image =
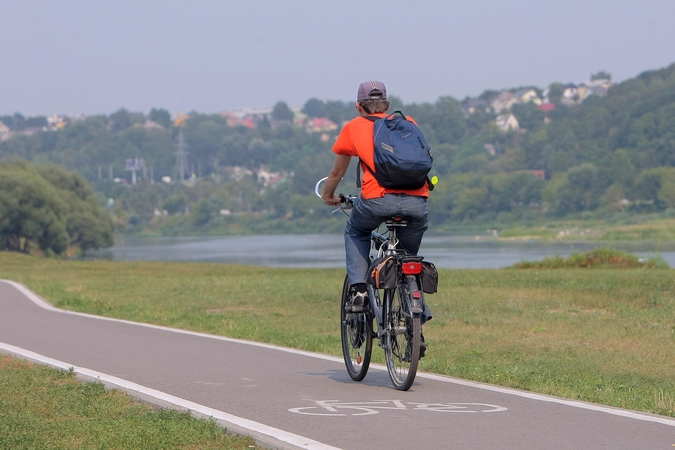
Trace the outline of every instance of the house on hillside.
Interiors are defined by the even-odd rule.
[[[65,118],[57,114],[52,114],[54,115],[47,116],[46,119],[49,127],[53,129],[58,124],[65,121]]]
[[[577,86],[577,99],[578,103],[582,102],[590,96],[594,94],[593,93],[589,88],[589,87],[584,84],[581,84]]]
[[[246,177],[254,175],[252,171],[243,167],[237,166],[226,166],[223,171],[226,178],[236,181],[240,181]]]
[[[518,98],[514,96],[511,92],[503,91],[497,97],[493,98],[490,104],[492,109],[495,114],[500,114],[504,110],[510,110],[513,105],[519,102]]]
[[[226,111],[218,114],[224,117],[228,126],[233,127],[243,126],[249,128],[255,128],[256,125],[254,119],[247,115],[240,115],[230,111]]]
[[[530,170],[531,173],[537,177],[543,180],[547,179],[546,178],[546,175],[544,170]]]
[[[0,141],[4,141],[10,138],[11,131],[1,120],[0,122]]]
[[[537,93],[534,89],[529,89],[525,88],[515,92],[513,95],[517,98],[520,103],[527,103],[531,102],[538,106],[543,102],[539,97]]]
[[[593,95],[603,96],[607,95],[608,89],[613,85],[609,79],[597,79],[591,81],[586,84]]]
[[[466,115],[470,115],[479,110],[482,110],[489,114],[490,110],[490,106],[487,101],[479,99],[473,99],[469,98],[462,103],[461,107],[461,111]]]
[[[298,127],[300,128],[304,128],[307,123],[309,119],[307,115],[301,111],[297,111],[299,112],[294,112],[293,125]]]
[[[177,126],[181,126],[190,118],[189,114],[178,114],[176,118],[174,119],[173,120],[173,125],[179,127]]]
[[[142,124],[136,124],[140,127],[142,127],[146,129],[157,129],[161,130],[166,129],[162,125],[158,123],[148,119]]]
[[[515,131],[519,131],[519,124],[516,118],[513,114],[501,114],[497,116],[496,121],[497,126],[502,132]]]
[[[556,108],[554,103],[543,103],[537,107],[539,108],[538,109],[546,113]]]
[[[306,122],[305,130],[309,133],[322,132],[328,132],[337,130],[338,126],[333,122],[327,118],[314,117],[310,119]]]
[[[563,91],[561,99],[561,103],[571,106],[576,104],[578,99],[578,87],[573,84],[570,83],[562,85]]]
[[[258,183],[263,185],[265,187],[273,187],[280,183],[288,177],[288,174],[285,172],[269,172],[268,167],[260,167],[256,174]]]

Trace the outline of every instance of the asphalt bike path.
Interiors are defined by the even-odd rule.
[[[81,378],[98,379],[107,385],[125,390],[133,396],[163,406],[189,409],[197,416],[212,417],[231,431],[253,436],[259,444],[282,449],[351,449],[368,448],[409,449],[422,448],[445,449],[671,449],[675,447],[675,419],[531,393],[420,372],[412,388],[406,392],[395,391],[383,366],[372,365],[364,381],[357,383],[349,378],[341,358],[251,342],[59,310],[18,283],[0,280],[0,352],[66,369],[72,367]]]

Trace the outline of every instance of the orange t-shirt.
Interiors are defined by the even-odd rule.
[[[363,167],[364,163],[374,170],[374,122],[360,116],[353,119],[346,124],[340,133],[332,149],[336,154],[343,155],[354,156],[360,158],[363,172],[361,195],[364,199],[378,198],[382,197],[386,194],[395,193],[402,193],[415,196],[428,197],[428,188],[426,184],[421,188],[413,190],[402,190],[386,189],[379,185],[377,181],[367,168]],[[385,113],[371,115],[384,118],[389,115]],[[415,121],[411,118],[407,117],[408,120]]]

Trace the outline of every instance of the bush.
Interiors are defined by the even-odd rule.
[[[579,268],[622,269],[636,268],[653,269],[668,269],[671,267],[658,255],[651,257],[646,260],[642,260],[635,255],[605,247],[601,247],[587,252],[581,253],[575,252],[565,259],[559,256],[545,258],[539,262],[524,261],[515,264],[511,267],[519,269],[546,269]]]

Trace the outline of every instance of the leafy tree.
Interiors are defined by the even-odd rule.
[[[560,102],[564,91],[561,83],[554,83],[549,86],[549,90],[548,94],[549,102],[558,105]]]
[[[131,115],[128,110],[122,108],[109,116],[112,123],[112,127],[113,131],[119,131],[124,130],[128,128],[132,125],[133,121]]]
[[[200,227],[206,225],[213,216],[209,203],[207,199],[200,199],[196,204],[194,209],[193,222],[195,226]]]
[[[301,111],[309,117],[326,117],[326,106],[324,102],[316,98],[312,98],[307,101]]]
[[[500,94],[500,92],[496,90],[486,90],[478,96],[478,99],[488,101],[496,97]]]
[[[260,138],[253,138],[248,145],[248,152],[251,162],[251,166],[256,168],[266,164],[270,161],[271,153],[271,149],[269,144],[264,140]]]
[[[670,169],[662,175],[661,186],[657,194],[657,198],[664,203],[667,208],[675,208],[675,169]]]
[[[21,114],[17,112],[13,115],[0,116],[0,120],[9,128],[14,131],[19,131],[24,129],[26,125],[26,121],[25,117]]]
[[[113,229],[111,220],[99,207],[91,187],[87,183],[80,175],[66,171],[61,167],[53,164],[36,167],[37,172],[57,190],[61,199],[67,202],[68,208],[66,219],[66,227],[69,237],[69,245],[80,249],[84,253],[90,249],[96,249],[109,247],[113,245]]]
[[[294,117],[294,113],[292,111],[288,106],[286,102],[278,101],[274,106],[272,111],[271,116],[273,120],[282,121],[292,121]]]
[[[33,166],[25,162],[17,162],[0,165],[0,240],[8,250],[29,252],[32,244],[37,245],[43,252],[61,254],[70,246],[77,247],[83,252],[89,249],[108,247],[113,244],[112,225],[110,218],[101,211],[91,189],[81,176],[66,171],[57,165]]]
[[[615,152],[612,158],[611,167],[610,165],[611,171],[612,181],[619,184],[625,188],[630,188],[634,181],[636,169],[630,158],[630,155],[628,151],[624,149],[620,149]]]
[[[484,212],[485,212],[489,196],[489,192],[487,188],[483,187],[478,187],[476,188],[467,188],[461,192],[453,209],[452,216],[453,216],[461,220],[468,219],[473,219]]]
[[[32,245],[36,245],[41,251],[62,254],[68,246],[69,238],[66,228],[67,216],[67,205],[57,194],[50,183],[33,171],[29,170],[25,164],[7,164],[0,166],[0,244],[6,250],[30,253]]]
[[[610,211],[615,211],[625,212],[625,207],[622,202],[624,198],[624,188],[621,184],[615,183],[608,187],[604,194],[602,196],[600,200],[602,206]]]
[[[602,70],[591,75],[590,79],[592,80],[590,81],[601,80],[611,80],[612,77],[610,73],[606,71]]]
[[[343,122],[354,118],[357,114],[355,107],[355,102],[330,101],[326,101],[326,117],[335,123],[339,125]]]
[[[556,212],[561,215],[593,209],[599,201],[601,192],[598,192],[597,175],[597,169],[592,163],[586,163],[572,168],[566,173],[562,183],[558,185],[556,190],[557,202]]]
[[[173,194],[164,200],[162,204],[162,209],[167,211],[168,214],[174,214],[183,213],[187,204],[187,199],[184,195],[178,194]]]
[[[652,202],[658,201],[658,193],[662,187],[662,181],[665,174],[664,168],[657,168],[655,169],[645,170],[637,178],[632,190],[632,197],[637,200]]]
[[[36,116],[32,117],[26,118],[25,122],[25,126],[28,127],[44,127],[48,126],[48,123],[46,117],[42,116]]]
[[[514,104],[511,111],[518,121],[521,128],[525,128],[526,130],[531,131],[544,126],[545,122],[544,123],[545,116],[544,112],[539,109],[533,102],[522,104]]]
[[[152,108],[149,114],[149,119],[154,122],[158,123],[166,128],[170,128],[172,125],[171,116],[169,112],[165,109],[158,109]]]
[[[388,96],[388,100],[390,101],[390,106],[389,111],[394,111],[398,110],[402,111],[404,114],[406,113],[405,108],[405,106],[403,102],[399,97],[395,96]]]

